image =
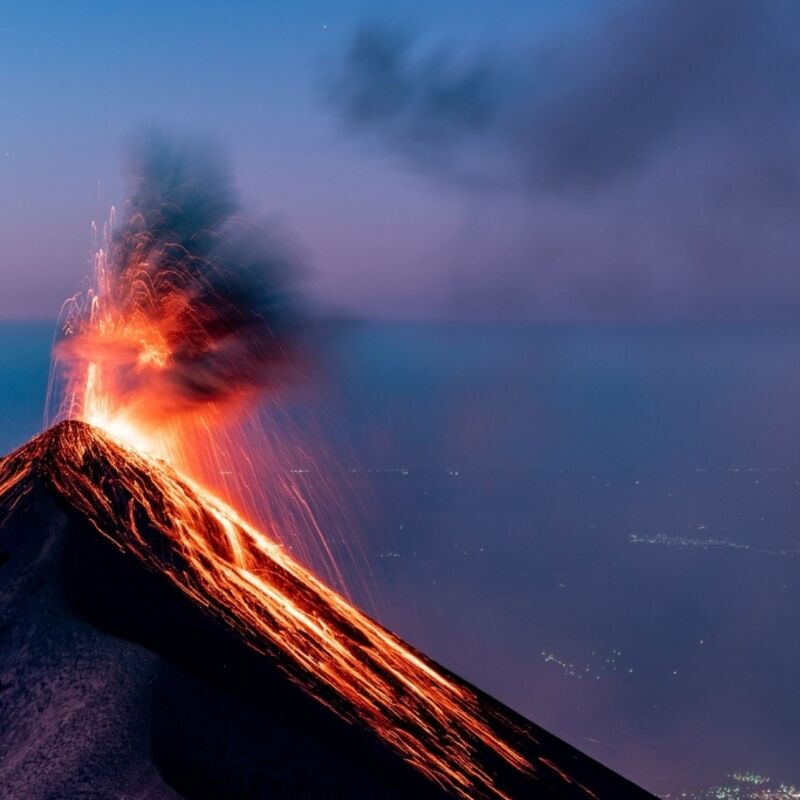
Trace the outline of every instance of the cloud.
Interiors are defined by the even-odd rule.
[[[386,27],[370,26],[357,32],[330,87],[331,95],[345,119],[354,129],[368,131],[427,167],[443,166],[442,157],[480,136],[494,137],[502,109],[503,78],[492,58],[456,66],[444,51],[415,58],[412,39],[407,33]]]
[[[455,281],[461,299],[501,283],[519,311],[521,291],[526,313],[595,313],[600,316],[762,316],[775,307],[788,314],[800,300],[800,281],[795,281],[800,190],[800,5],[792,0],[662,0],[646,3],[618,0],[573,19],[518,53],[496,48],[467,59],[452,49],[427,50],[410,34],[378,25],[358,30],[329,85],[329,97],[350,131],[377,144],[428,177],[465,191],[474,223],[451,258],[465,284]],[[493,247],[499,227],[504,242]],[[469,253],[482,252],[483,266]]]

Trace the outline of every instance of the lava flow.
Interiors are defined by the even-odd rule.
[[[236,207],[219,168],[184,164],[161,145],[140,157],[124,224],[118,227],[113,217],[95,260],[95,277],[86,297],[67,304],[61,340],[56,345],[52,390],[61,423],[1,463],[0,490],[6,501],[23,491],[24,476],[47,464],[47,480],[58,495],[122,550],[168,578],[196,602],[237,631],[255,649],[273,657],[290,678],[339,715],[374,732],[389,747],[446,791],[462,798],[512,798],[553,781],[565,787],[565,796],[596,797],[540,748],[527,723],[446,672],[357,609],[288,553],[280,512],[253,516],[242,499],[248,492],[216,477],[250,468],[243,454],[248,425],[258,425],[243,413],[252,397],[280,389],[293,346],[282,284],[275,277],[276,258],[235,231]],[[299,492],[290,492],[267,507],[302,505],[309,529],[320,532]]]
[[[129,166],[130,197],[96,236],[93,270],[87,289],[64,303],[50,377],[47,424],[72,418],[87,421],[133,449],[167,463],[213,492],[249,518],[274,527],[285,544],[343,592],[346,584],[307,495],[287,468],[304,449],[290,433],[291,424],[280,411],[284,387],[305,370],[306,358],[299,333],[301,317],[292,284],[294,269],[290,251],[265,226],[246,221],[236,195],[228,166],[216,151],[200,141],[175,141],[156,132],[138,143]],[[314,505],[325,508],[325,524],[339,532],[346,528],[342,504],[324,487]],[[265,424],[265,408],[280,420],[278,425]]]
[[[461,798],[513,797],[496,784],[493,773],[511,769],[522,778],[534,776],[534,768],[519,748],[532,744],[524,729],[482,703],[476,693],[348,603],[287,554],[268,533],[255,528],[228,505],[168,467],[119,443],[95,428],[80,422],[63,422],[0,463],[0,495],[5,506],[17,499],[30,471],[41,472],[58,495],[126,553],[136,556],[149,568],[167,576],[187,595],[233,628],[255,649],[271,656],[294,681],[340,716],[364,725],[431,780]],[[556,770],[556,766],[540,760],[541,769]]]

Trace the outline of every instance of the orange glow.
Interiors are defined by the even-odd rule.
[[[288,466],[298,463],[296,452],[302,452],[285,425],[271,430],[263,424],[263,409],[255,402],[271,392],[268,380],[240,381],[237,360],[257,361],[252,352],[242,354],[239,338],[223,330],[212,312],[216,303],[214,282],[200,270],[189,271],[177,258],[174,268],[164,267],[162,251],[153,253],[148,233],[128,233],[122,242],[112,234],[116,218],[113,212],[94,258],[93,275],[88,289],[65,302],[60,319],[61,337],[55,346],[48,401],[48,424],[67,419],[85,420],[128,448],[168,464],[260,524],[277,530],[280,541],[344,592],[345,581],[320,524]],[[342,519],[347,516],[337,498],[331,506],[331,525],[344,539]],[[203,382],[194,387],[192,368],[199,362]],[[274,366],[286,356],[263,354],[262,360]],[[215,371],[202,366],[215,359]],[[327,484],[317,494],[330,494]],[[324,496],[315,505],[326,505]],[[228,306],[224,313],[235,314]]]
[[[358,610],[297,562],[267,532],[257,529],[226,503],[161,462],[157,462],[80,422],[65,422],[37,438],[32,444],[0,463],[0,498],[5,504],[28,475],[44,461],[50,486],[105,536],[153,570],[164,575],[202,607],[239,632],[250,646],[273,657],[293,681],[345,719],[366,726],[419,771],[459,798],[510,798],[483,765],[493,760],[533,778],[536,771],[520,750],[532,742],[527,733],[486,704],[467,686]]]

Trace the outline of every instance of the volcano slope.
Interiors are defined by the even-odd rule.
[[[163,465],[124,448],[84,423],[63,422],[0,461],[0,798],[354,798],[548,798],[614,800],[650,798],[648,794],[449,673],[349,605],[227,506]]]

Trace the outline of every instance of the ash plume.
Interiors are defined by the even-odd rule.
[[[349,134],[449,190],[463,212],[447,244],[419,266],[420,278],[436,268],[443,273],[441,296],[456,318],[626,319],[795,320],[800,294],[797,278],[798,214],[800,207],[800,48],[800,5],[792,0],[652,0],[613,0],[579,5],[553,19],[544,9],[526,41],[491,43],[471,53],[467,45],[431,44],[424,31],[418,36],[385,24],[361,26],[324,78],[329,104]]]
[[[87,359],[115,371],[116,396],[121,402],[148,403],[151,415],[166,415],[191,409],[199,403],[224,401],[279,384],[294,351],[294,335],[299,323],[298,308],[292,288],[296,268],[290,253],[265,226],[245,220],[226,158],[211,142],[150,132],[130,146],[127,168],[129,195],[119,219],[111,219],[106,232],[106,247],[100,253],[90,300],[99,299],[103,321],[98,324],[96,308],[89,301],[65,325],[67,336],[59,343],[57,354],[60,360]]]
[[[532,39],[532,43],[509,56],[504,48],[488,49],[467,58],[444,46],[426,51],[409,32],[374,23],[357,30],[328,83],[329,99],[350,129],[367,134],[437,177],[458,181],[483,179],[481,185],[557,194],[598,190],[639,172],[688,130],[710,137],[721,128],[735,141],[773,126],[769,141],[777,144],[786,133],[796,133],[798,53],[794,43],[800,22],[797,3],[780,0],[767,4],[751,0],[660,0],[647,4],[615,0],[584,19]]]

